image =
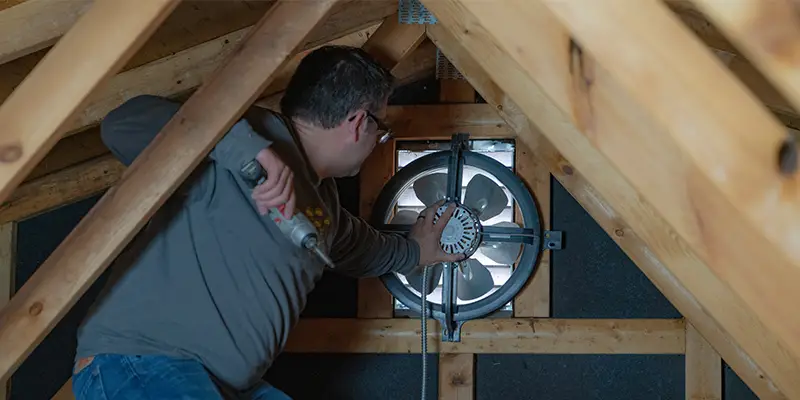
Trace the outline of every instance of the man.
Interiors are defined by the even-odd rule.
[[[439,246],[441,231],[453,211],[451,207],[434,226],[434,208],[425,211],[407,238],[379,233],[340,207],[334,177],[354,176],[384,133],[380,129],[392,86],[391,75],[359,48],[328,46],[307,54],[292,78],[281,103],[281,115],[254,107],[225,134],[208,156],[113,264],[108,284],[80,328],[72,388],[77,399],[216,399],[223,398],[284,399],[289,397],[260,379],[283,347],[324,267],[314,256],[294,246],[265,215],[267,209],[286,203],[285,215],[303,211],[318,227],[324,248],[335,262],[335,271],[355,277],[377,276],[394,271],[402,273],[437,262],[460,260],[464,255],[446,255]],[[155,96],[137,96],[110,113],[100,126],[104,143],[124,164],[130,164],[178,110],[181,105]],[[254,189],[239,173],[243,165],[255,159],[266,169],[268,180]]]

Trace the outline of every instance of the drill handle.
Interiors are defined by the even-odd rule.
[[[264,182],[267,178],[267,173],[256,159],[250,161],[243,166],[240,171],[241,176],[253,187],[254,187]]]

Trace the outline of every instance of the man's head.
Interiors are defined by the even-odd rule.
[[[290,81],[281,102],[281,113],[295,121],[299,128],[308,126],[315,137],[311,138],[318,149],[325,149],[325,168],[328,175],[336,177],[357,175],[361,165],[385,132],[382,120],[385,116],[388,99],[393,87],[393,76],[362,49],[342,46],[325,46],[309,53],[304,57]]]

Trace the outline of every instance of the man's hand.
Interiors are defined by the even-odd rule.
[[[419,265],[424,266],[431,265],[440,262],[455,262],[465,260],[465,254],[447,254],[441,247],[440,242],[443,230],[450,219],[455,210],[455,204],[449,205],[434,225],[433,220],[437,209],[443,204],[443,200],[422,211],[410,232],[409,238],[416,241],[420,248],[420,258]]]
[[[295,204],[295,195],[293,185],[293,173],[285,163],[275,154],[273,150],[267,148],[262,150],[257,154],[256,159],[261,165],[267,173],[267,179],[261,184],[254,188],[251,196],[254,200],[261,215],[265,215],[270,208],[278,207],[280,210],[282,205],[286,205],[282,212],[285,217],[289,218],[294,214]]]

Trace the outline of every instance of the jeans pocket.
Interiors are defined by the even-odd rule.
[[[73,393],[76,400],[107,400],[103,385],[101,373],[99,366],[93,363],[83,368],[78,372],[73,375]]]

